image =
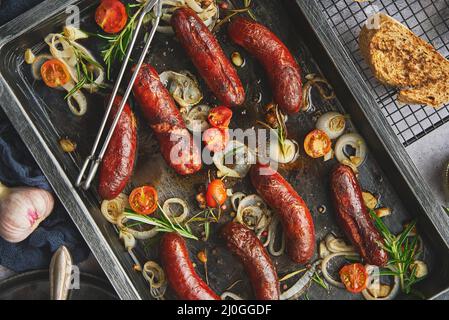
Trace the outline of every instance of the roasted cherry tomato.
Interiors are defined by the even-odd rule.
[[[212,109],[209,113],[208,120],[211,126],[218,128],[228,128],[233,114],[232,110],[228,108],[223,106],[219,106]]]
[[[44,63],[41,67],[41,75],[44,82],[48,87],[55,88],[64,85],[70,81],[71,77],[69,72],[67,68],[64,63],[57,59],[50,59]]]
[[[310,157],[315,158],[319,158],[325,155],[330,152],[331,148],[331,141],[327,134],[321,130],[315,129],[307,135],[304,141],[304,147],[305,151]]]
[[[136,212],[143,215],[148,215],[156,211],[158,204],[158,198],[157,191],[153,187],[149,186],[143,186],[133,190],[129,197],[129,203],[132,209]]]
[[[221,206],[226,202],[227,196],[226,188],[222,180],[218,179],[214,179],[208,186],[206,194],[206,203],[208,207],[215,208],[219,206]]]
[[[96,11],[95,18],[97,24],[107,33],[113,34],[122,31],[126,25],[128,17],[124,4],[118,0],[102,0],[99,6]]]
[[[364,290],[367,286],[369,275],[368,277],[368,273],[363,265],[359,263],[356,263],[344,266],[339,272],[340,277],[342,282],[345,286],[347,290],[353,293],[359,293]]]
[[[228,143],[230,138],[228,129],[222,129],[213,127],[208,129],[203,133],[203,140],[209,150],[213,152],[218,152],[223,151],[226,147]]]

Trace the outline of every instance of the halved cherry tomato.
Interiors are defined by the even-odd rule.
[[[219,206],[221,206],[226,202],[227,196],[226,188],[222,180],[220,179],[214,179],[208,186],[206,194],[206,203],[208,207],[215,208]]]
[[[212,109],[209,113],[208,120],[211,126],[218,128],[228,128],[233,114],[232,110],[228,108],[223,106],[219,106]]]
[[[95,18],[97,24],[107,33],[113,34],[122,31],[126,25],[128,17],[124,4],[118,0],[102,0],[99,6],[96,11]]]
[[[143,186],[133,190],[129,197],[129,203],[132,209],[137,213],[144,215],[148,215],[156,211],[158,204],[158,198],[157,191],[153,187],[149,186]]]
[[[315,158],[319,158],[325,155],[330,152],[331,148],[331,141],[327,134],[321,130],[315,129],[307,135],[304,141],[304,147],[305,151],[310,157]]]
[[[64,85],[70,81],[71,77],[69,72],[67,68],[64,63],[57,59],[50,59],[45,62],[41,67],[41,75],[44,82],[48,87],[55,88]]]
[[[368,273],[363,265],[359,263],[355,263],[348,265],[344,266],[339,272],[340,277],[342,282],[345,286],[347,290],[353,293],[359,293],[364,290],[367,286],[369,277]]]
[[[203,133],[203,140],[206,145],[206,146],[210,151],[214,152],[218,152],[223,151],[226,147],[228,143],[230,138],[228,129],[224,129],[216,128],[213,127],[208,129]]]

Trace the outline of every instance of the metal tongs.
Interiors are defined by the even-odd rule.
[[[148,0],[144,7],[140,16],[130,44],[127,50],[125,58],[114,87],[99,131],[92,149],[91,153],[86,159],[76,182],[76,186],[78,187],[82,186],[85,190],[89,189],[107,149],[125,105],[130,95],[134,83],[137,77],[139,71],[144,61],[146,55],[149,49],[160,21],[162,14],[162,0]],[[98,156],[96,154],[100,141],[102,137],[115,99],[127,67],[146,14],[150,12],[154,7],[156,16],[149,36],[132,76],[110,129]],[[90,163],[90,170],[85,181],[83,180]]]

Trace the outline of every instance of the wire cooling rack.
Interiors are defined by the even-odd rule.
[[[429,107],[405,105],[401,104],[396,101],[397,90],[383,85],[376,80],[361,54],[358,43],[359,33],[368,16],[380,11],[388,14],[403,23],[419,36],[434,45],[437,50],[445,56],[449,57],[449,0],[382,0],[366,1],[344,0],[316,0],[321,6],[331,25],[361,71],[366,80],[373,90],[378,103],[386,117],[403,144],[408,146],[449,121],[449,104],[437,110]]]

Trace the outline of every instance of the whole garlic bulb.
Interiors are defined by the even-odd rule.
[[[54,205],[54,199],[51,193],[41,189],[29,187],[8,188],[0,183],[0,236],[8,242],[15,243],[25,240],[39,225],[43,220],[49,216],[53,209]]]

